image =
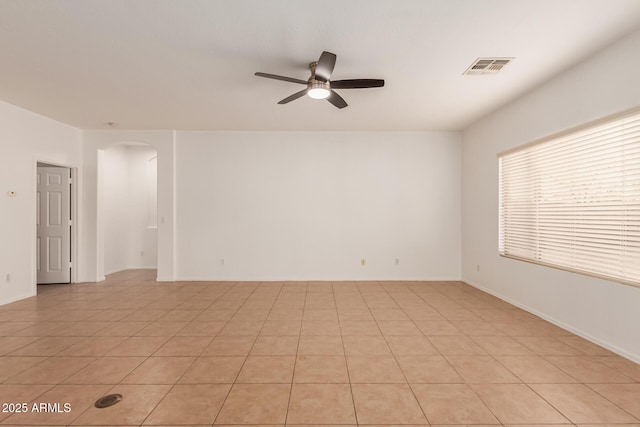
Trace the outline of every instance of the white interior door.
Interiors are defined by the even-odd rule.
[[[71,273],[71,263],[70,248],[71,234],[70,203],[70,169],[61,167],[43,167],[37,166],[37,284],[64,283],[70,283]]]

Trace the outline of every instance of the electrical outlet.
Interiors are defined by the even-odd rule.
[[[12,277],[10,273],[6,275],[6,280],[7,284],[9,282],[11,282]]]
[[[480,265],[478,264],[477,263],[476,268],[477,272],[480,272]]]
[[[365,266],[366,264],[366,259],[362,258],[364,259],[361,259],[360,264],[361,262],[361,266]]]
[[[144,257],[144,251],[140,251],[140,256],[143,257]]]
[[[222,258],[220,260],[220,265],[224,266],[225,264],[225,260],[226,259]]]
[[[400,259],[398,258],[395,259],[395,264],[398,265],[400,264]]]

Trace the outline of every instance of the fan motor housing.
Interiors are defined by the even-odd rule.
[[[317,80],[311,77],[308,81],[308,88],[309,90],[314,89],[323,89],[330,90],[331,88],[330,86],[330,82],[325,82]]]

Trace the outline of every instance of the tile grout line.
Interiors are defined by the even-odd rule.
[[[336,314],[338,319],[338,323],[340,330],[340,340],[342,344],[343,354],[345,366],[347,372],[347,376],[349,384],[349,388],[352,400],[352,403],[356,425],[360,425],[358,419],[358,415],[355,404],[355,400],[350,375],[349,367],[347,361],[346,349],[344,345],[344,337],[342,333],[342,323],[340,317],[335,290],[335,286],[333,282],[331,282],[332,293],[336,307]]]
[[[634,414],[627,410],[622,407],[608,398],[603,394],[589,386],[590,385],[586,383],[582,383],[586,388],[599,395],[606,400],[619,409],[625,412],[638,421],[640,421],[640,417],[635,416]],[[618,385],[633,384],[631,383],[613,383],[609,384],[603,383],[599,383],[597,384],[608,385]]]
[[[302,315],[300,325],[300,329],[298,333],[298,342],[296,348],[296,354],[294,358],[294,365],[291,379],[291,383],[287,403],[284,422],[284,426],[286,426],[288,420],[289,410],[291,403],[291,398],[293,393],[293,389],[295,374],[295,370],[297,363],[299,349],[302,333],[302,329],[304,325],[304,316],[306,308],[307,297],[309,292],[309,283],[307,280],[305,288],[305,294],[304,301],[302,307]]]

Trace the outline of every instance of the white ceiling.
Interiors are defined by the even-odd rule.
[[[117,122],[122,129],[245,130],[459,130],[640,26],[640,0],[387,0],[131,0],[0,0],[0,99],[84,129],[108,128],[105,122]],[[316,60],[324,49],[336,53],[338,58],[332,79],[385,78],[385,88],[338,91],[350,105],[341,111],[326,102],[303,98],[286,105],[276,105],[279,100],[303,88],[299,85],[256,77],[256,70],[307,80],[309,62]],[[498,75],[461,76],[477,56],[514,56],[516,60]]]

